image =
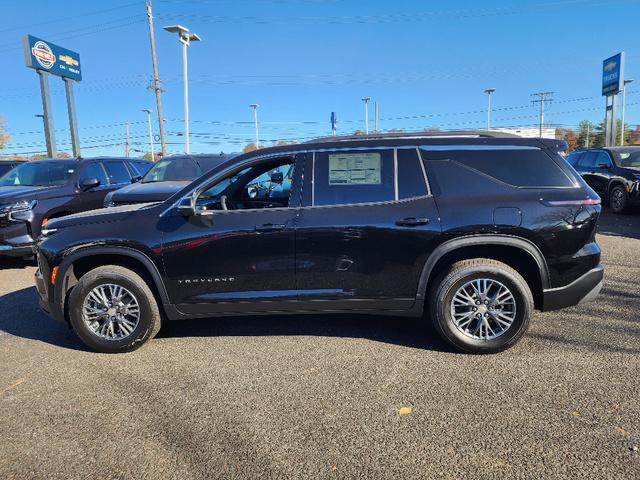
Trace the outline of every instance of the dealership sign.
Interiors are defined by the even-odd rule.
[[[616,95],[622,90],[624,73],[624,53],[621,52],[603,61],[602,80],[602,95],[605,96]]]
[[[79,54],[38,38],[26,34],[23,39],[23,43],[26,66],[34,69],[46,71],[52,74],[78,81],[82,80]]]

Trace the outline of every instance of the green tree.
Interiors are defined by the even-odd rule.
[[[584,120],[579,123],[578,129],[577,142],[577,148],[587,148],[592,146],[596,135],[596,127],[593,123],[588,120]],[[587,137],[589,138],[587,143]]]
[[[6,132],[5,127],[5,122],[4,117],[0,116],[0,150],[5,148],[6,146],[10,141],[10,137],[8,133]]]

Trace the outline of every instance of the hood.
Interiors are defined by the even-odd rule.
[[[116,204],[143,203],[159,202],[165,200],[191,183],[190,181],[171,181],[167,182],[135,183],[124,187],[109,194],[112,201]]]
[[[18,186],[0,186],[0,203],[7,203],[15,200],[34,199],[41,197],[43,193],[47,193],[58,188],[59,187],[35,186]]]
[[[87,224],[94,223],[114,222],[122,220],[138,212],[147,210],[157,205],[151,204],[137,204],[135,205],[126,205],[87,211],[50,220],[47,224],[47,228],[55,229]]]

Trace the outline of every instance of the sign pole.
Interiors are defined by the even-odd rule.
[[[53,120],[51,114],[51,105],[48,84],[47,73],[38,69],[37,72],[39,76],[43,109],[44,122],[45,138],[47,149],[47,154],[49,158],[57,158],[57,152],[53,124]]]
[[[72,147],[73,156],[78,159],[81,156],[80,149],[75,106],[75,101],[73,87],[73,80],[63,76],[63,80],[65,84],[65,88],[70,131]]]

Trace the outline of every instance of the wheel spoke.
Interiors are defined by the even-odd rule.
[[[83,320],[88,329],[100,338],[108,340],[119,340],[128,336],[135,330],[140,320],[140,307],[134,294],[125,287],[117,284],[103,284],[92,288],[85,298],[82,311]]]

